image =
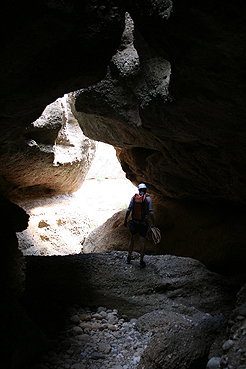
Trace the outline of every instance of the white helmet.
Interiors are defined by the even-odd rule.
[[[147,189],[147,187],[144,183],[140,183],[138,186],[138,190],[143,189]]]

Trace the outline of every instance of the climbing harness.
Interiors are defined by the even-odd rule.
[[[156,228],[158,227],[151,226],[148,231],[147,234],[146,238],[149,240],[151,240],[156,244],[160,243],[161,239],[161,233],[160,229]]]

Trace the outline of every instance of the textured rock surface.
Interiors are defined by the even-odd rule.
[[[60,257],[27,257],[27,274],[28,280],[26,292],[30,306],[36,301],[37,306],[47,306],[46,301],[60,303],[67,301],[84,306],[106,306],[111,309],[117,309],[120,314],[132,318],[139,318],[137,322],[137,329],[141,332],[151,332],[152,338],[142,357],[140,364],[147,368],[169,367],[177,368],[179,363],[189,368],[196,363],[200,368],[204,368],[209,354],[213,356],[216,348],[218,354],[222,355],[222,343],[227,339],[226,330],[226,320],[230,315],[230,311],[233,305],[237,288],[234,282],[217,274],[209,272],[201,263],[189,258],[180,258],[168,255],[164,256],[150,256],[146,258],[147,265],[145,269],[139,268],[139,260],[137,253],[133,255],[132,265],[125,264],[126,252],[110,252],[101,254],[79,255]],[[90,334],[87,329],[87,338],[90,339]],[[79,321],[74,315],[74,322]]]
[[[146,38],[152,48],[147,46],[137,31],[135,35],[134,50],[130,35],[126,34],[121,49],[113,58],[106,78],[94,86],[76,93],[75,107],[79,111],[80,123],[93,138],[101,139],[123,148],[120,152],[119,156],[128,177],[135,182],[143,180],[150,184],[154,193],[161,193],[163,197],[176,198],[210,199],[221,198],[245,203],[244,176],[243,166],[245,162],[244,126],[245,108],[242,97],[245,92],[245,86],[241,81],[243,70],[239,68],[245,57],[243,45],[245,40],[238,25],[244,16],[245,6],[223,11],[214,7],[214,2],[208,2],[205,7],[193,4],[189,8],[176,1],[173,13],[164,19],[161,12],[163,4],[156,5],[155,14],[146,7],[153,2],[144,1],[141,5],[142,13],[137,5],[133,12],[135,26]],[[234,41],[236,28],[238,33],[236,46]],[[121,56],[125,52],[125,63],[121,63]],[[106,136],[106,126],[110,133]],[[129,42],[124,41],[128,37]]]
[[[146,181],[152,194],[160,196],[163,201],[167,199],[208,200],[221,199],[245,205],[245,159],[244,128],[245,106],[243,97],[245,92],[243,63],[245,54],[245,5],[238,2],[225,6],[219,0],[206,2],[206,6],[191,1],[185,4],[181,0],[176,0],[172,7],[172,2],[138,1],[112,3],[106,0],[103,4],[96,2],[72,3],[40,2],[37,7],[27,1],[25,8],[14,2],[4,4],[2,8],[4,36],[1,55],[4,67],[1,72],[2,83],[1,144],[2,169],[1,182],[5,191],[10,191],[9,181],[6,177],[6,166],[11,171],[22,159],[26,146],[23,137],[27,127],[31,131],[30,125],[40,114],[46,104],[66,92],[84,88],[75,94],[76,114],[87,136],[108,142],[118,147],[118,156],[127,175],[133,182]],[[235,233],[232,228],[232,236],[219,247],[225,249],[229,244],[230,252],[235,247],[241,260],[245,260],[244,235],[234,243],[229,242]],[[174,250],[182,255],[193,255],[189,239],[182,237],[182,242]],[[120,38],[123,30],[125,10],[129,11],[134,21],[135,31],[133,36],[133,24],[129,17],[119,48]],[[217,246],[211,239],[207,260],[212,257]],[[202,234],[196,241],[202,245],[206,236]],[[106,72],[106,64],[109,64],[106,77],[93,86]],[[12,19],[8,23],[7,14],[11,6]],[[13,164],[9,160],[10,156],[16,159]],[[164,209],[175,206],[167,203]],[[157,219],[161,226],[164,217]],[[222,235],[223,227],[218,231]],[[219,261],[215,257],[214,264]]]
[[[168,368],[173,369],[185,367],[188,368],[205,368],[210,349],[212,344],[215,340],[216,334],[219,335],[223,329],[225,322],[222,317],[217,317],[213,318],[208,316],[204,316],[199,319],[195,319],[179,314],[175,314],[172,318],[170,312],[158,311],[158,312],[143,316],[138,320],[138,325],[142,331],[151,329],[154,334],[147,348],[143,354],[140,361],[139,367],[154,369],[161,368],[166,369]]]
[[[57,301],[73,301],[85,306],[113,306],[121,312],[126,314],[130,317],[140,316],[155,309],[171,309],[172,300],[178,304],[177,311],[182,312],[182,305],[215,315],[219,313],[229,314],[237,286],[234,281],[211,272],[202,264],[195,260],[188,258],[181,258],[169,255],[161,256],[146,256],[147,267],[143,270],[139,266],[139,256],[135,254],[131,265],[125,263],[126,252],[112,252],[105,253],[72,255],[68,256],[51,256],[47,257],[27,256],[27,277],[26,292],[29,297],[39,299],[40,295],[44,300],[49,299]]]
[[[0,220],[1,248],[1,263],[0,267],[1,271],[1,292],[0,315],[0,320],[1,328],[0,333],[2,365],[5,368],[14,368],[18,367],[35,353],[40,352],[40,348],[48,348],[48,340],[27,314],[21,302],[23,292],[25,288],[25,260],[22,254],[18,249],[18,243],[16,233],[21,231],[27,227],[29,217],[24,210],[7,200],[2,196],[0,196],[1,212]]]
[[[95,142],[84,135],[72,114],[66,96],[47,106],[40,118],[31,124],[23,133],[18,142],[10,141],[8,151],[1,156],[1,172],[5,182],[1,184],[1,191],[8,197],[13,199],[29,197],[47,196],[62,193],[70,193],[80,188],[94,158],[96,147]]]
[[[121,46],[110,62],[106,78],[95,85],[82,89],[74,94],[75,107],[73,111],[86,134],[90,137],[108,142],[117,147],[118,157],[127,176],[133,183],[146,182],[156,207],[156,222],[165,233],[165,224],[174,226],[175,230],[168,239],[168,251],[180,255],[191,255],[211,266],[217,265],[224,272],[231,263],[235,271],[244,268],[239,260],[245,261],[246,255],[244,228],[245,224],[244,210],[245,204],[245,179],[244,169],[246,158],[244,134],[245,106],[242,98],[245,94],[244,73],[242,66],[245,55],[243,26],[242,17],[245,13],[245,5],[235,7],[221,8],[219,3],[209,2],[205,6],[191,2],[188,6],[179,1],[174,3],[173,12],[170,12],[170,2],[142,2],[133,2],[130,12],[136,26],[133,39],[131,19],[123,35]],[[207,214],[207,224],[203,232],[203,213]],[[233,208],[227,203],[243,206],[242,208]],[[214,214],[223,220],[214,222]],[[237,33],[237,43],[233,40]],[[164,208],[157,207],[161,202]],[[207,206],[204,202],[208,202],[212,205]],[[163,247],[158,251],[165,252]]]
[[[209,204],[197,202],[181,201],[167,201],[164,206],[160,206],[154,202],[154,209],[156,221],[156,225],[161,229],[162,239],[158,246],[146,239],[146,253],[151,254],[170,254],[184,256],[190,256],[201,261],[211,269],[220,273],[236,277],[241,280],[245,280],[245,241],[246,233],[245,223],[246,221],[243,209],[239,210],[224,204],[216,206]],[[128,250],[128,246],[131,235],[130,230],[123,227],[126,209],[114,214],[114,215],[103,224],[91,232],[84,242],[83,247],[84,252],[104,252],[108,250]],[[137,239],[135,250],[139,252],[139,243]]]
[[[113,2],[106,0],[102,3],[96,1],[70,2],[42,1],[34,3],[28,0],[23,3],[16,1],[7,2],[2,5],[1,12],[2,16],[1,27],[2,40],[0,53],[1,57],[1,66],[0,75],[1,85],[0,102],[1,106],[0,123],[1,134],[0,141],[0,155],[1,171],[0,175],[1,191],[6,194],[22,184],[22,171],[28,164],[30,173],[34,170],[34,173],[26,177],[26,182],[22,186],[39,190],[40,174],[45,177],[45,169],[40,167],[41,173],[35,175],[35,166],[26,160],[28,156],[37,161],[42,162],[42,157],[34,147],[27,146],[24,139],[26,132],[34,131],[31,125],[41,114],[45,107],[67,92],[73,91],[96,82],[105,75],[107,66],[119,43],[124,24],[124,10],[119,7],[120,1]],[[58,191],[69,185],[65,179],[67,167],[63,174],[64,187],[57,182]],[[46,142],[40,142],[46,144],[50,144],[54,135],[50,130],[50,136],[45,135]],[[45,159],[52,162],[52,154]],[[47,169],[46,179],[51,177]],[[74,182],[69,189],[76,188]],[[52,181],[56,182],[54,176]]]
[[[189,218],[202,217],[189,204],[190,199],[213,201],[219,199],[245,205],[245,66],[245,4],[238,0],[226,4],[220,0],[201,2],[175,0],[171,9],[171,1],[140,0],[128,1],[55,1],[21,2],[13,0],[1,5],[1,82],[0,148],[1,164],[6,169],[10,157],[23,161],[23,155],[19,156],[19,149],[25,150],[23,139],[27,127],[40,116],[46,105],[54,101],[65,93],[85,89],[76,95],[76,106],[81,118],[80,124],[86,128],[85,134],[105,141],[119,147],[118,155],[129,178],[135,183],[143,180],[147,182],[152,193],[165,199],[186,199]],[[17,246],[14,224],[3,222],[3,231],[8,237],[4,247],[10,247],[3,260],[14,281],[21,275],[21,258],[12,263],[12,249]],[[223,241],[216,262],[227,259],[227,266],[231,255],[234,268],[245,259],[245,239],[243,232],[241,240],[231,244]],[[206,239],[210,257],[214,255],[225,228],[219,226],[216,243],[207,231],[216,225],[213,214],[202,235],[196,239],[198,246]],[[31,336],[27,341],[23,338],[23,325],[14,347],[10,345],[13,329],[8,336],[6,352],[9,360],[16,347],[20,348],[15,357],[15,367],[18,367],[18,358],[24,353],[25,341],[32,342]],[[189,244],[193,237],[193,230],[186,221],[177,247],[181,254],[191,255]],[[135,37],[124,35],[122,47],[118,48],[124,25],[124,11],[129,11],[135,23]],[[241,233],[242,229],[237,224],[244,225],[244,207],[234,212],[236,222],[228,224],[229,240],[237,230]],[[15,306],[15,301],[11,301],[5,305],[5,323],[11,322],[11,312],[7,306]],[[1,171],[2,188],[9,191],[9,182]],[[167,226],[177,222],[165,219]],[[105,79],[106,68],[114,54]],[[22,288],[14,284],[18,294]],[[198,258],[204,252],[201,246]],[[184,209],[179,202],[177,209]],[[13,322],[23,321],[20,317]],[[8,287],[3,279],[3,286]]]
[[[118,46],[121,35],[124,28],[124,9],[120,8],[121,2],[117,0],[113,2],[107,0],[103,2],[86,0],[82,2],[72,1],[61,2],[40,0],[37,4],[27,0],[23,3],[15,0],[2,4],[1,35],[2,33],[1,54],[2,65],[1,72],[1,123],[5,125],[5,129],[11,124],[17,128],[21,123],[26,126],[38,118],[46,106],[67,92],[73,91],[99,80],[105,73],[107,65]],[[14,137],[18,137],[19,129]]]

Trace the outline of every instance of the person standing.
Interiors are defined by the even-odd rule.
[[[148,222],[149,216],[154,227],[154,216],[152,202],[151,198],[148,196],[146,196],[147,187],[144,183],[140,183],[138,187],[139,194],[136,194],[131,198],[129,206],[127,210],[124,222],[124,226],[127,227],[127,221],[130,214],[131,214],[131,219],[129,223],[130,226],[131,236],[128,249],[128,255],[125,261],[129,264],[131,261],[131,257],[137,235],[139,233],[140,251],[140,267],[145,267],[146,263],[144,262],[145,246],[145,240],[148,229]]]

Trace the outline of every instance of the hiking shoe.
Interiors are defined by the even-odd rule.
[[[146,264],[143,260],[140,260],[140,267],[143,268],[147,265]]]
[[[125,260],[127,264],[130,264],[131,260],[131,256],[127,256]]]

